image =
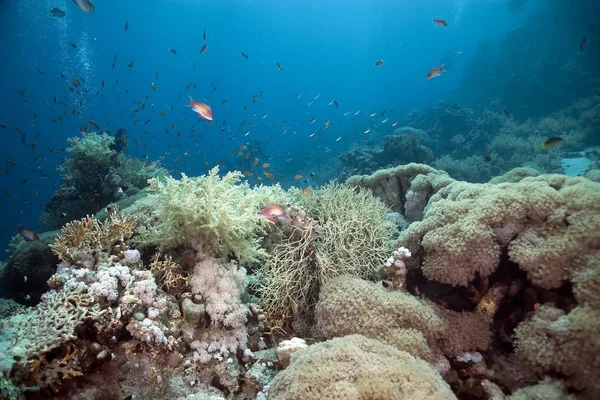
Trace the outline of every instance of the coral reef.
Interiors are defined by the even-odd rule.
[[[14,299],[19,302],[29,305],[35,304],[39,301],[41,294],[47,290],[46,282],[54,272],[58,259],[48,246],[56,239],[57,232],[47,232],[40,235],[40,241],[21,242],[18,246],[12,247],[10,257],[3,268],[0,271],[0,285],[4,290],[3,295]]]
[[[561,158],[574,155],[568,151],[583,150],[584,146],[597,144],[598,130],[600,123],[600,96],[594,95],[579,100],[563,108],[550,110],[542,116],[519,120],[510,115],[503,107],[492,104],[489,109],[475,111],[455,103],[450,104],[440,103],[435,107],[422,112],[414,111],[407,116],[405,124],[422,130],[428,139],[427,144],[436,155],[436,160],[427,163],[447,172],[454,178],[471,182],[483,183],[514,168],[521,167],[529,167],[544,173],[557,173],[562,171]],[[566,144],[563,148],[545,149],[541,147],[541,142],[551,137],[562,137]]]
[[[394,227],[386,218],[386,207],[365,189],[356,190],[337,184],[330,184],[303,198],[300,203],[303,208],[293,207],[288,208],[286,220],[279,226],[274,227],[273,235],[265,245],[271,255],[259,270],[263,278],[258,287],[262,306],[268,314],[298,314],[309,313],[316,302],[320,286],[334,277],[346,274],[367,278],[374,277],[391,248]]]
[[[182,245],[202,244],[203,252],[214,257],[226,257],[231,253],[240,260],[253,261],[266,258],[266,252],[260,248],[258,235],[262,227],[259,215],[264,204],[281,200],[284,196],[282,190],[276,186],[271,188],[261,187],[253,190],[247,183],[239,183],[243,176],[241,172],[229,172],[222,179],[218,175],[218,168],[214,167],[207,175],[196,178],[189,178],[184,175],[180,181],[169,178],[164,183],[155,178],[150,181],[150,189],[152,193],[147,201],[151,204],[149,208],[152,212],[149,224],[142,223],[138,233],[137,244],[142,245],[156,245],[163,250]]]
[[[423,361],[374,339],[369,339],[359,335],[352,335],[313,345],[293,355],[290,366],[275,377],[268,391],[268,397],[275,399],[364,399],[369,398],[392,399],[455,399],[454,394],[436,371]]]
[[[113,205],[108,207],[109,220],[102,222],[89,216],[67,224],[62,228],[61,232],[54,243],[49,246],[57,257],[62,261],[69,264],[79,264],[88,266],[90,262],[97,263],[97,259],[94,254],[116,244],[119,245],[119,253],[126,251],[126,247],[123,247],[124,241],[132,236],[136,225],[136,221],[134,217],[120,215],[118,207]]]
[[[400,235],[399,243],[409,249],[413,256],[406,262],[409,268],[422,264],[423,272],[429,279],[452,285],[466,285],[477,277],[486,277],[496,270],[500,262],[501,250],[507,250],[509,259],[515,262],[526,272],[533,283],[549,289],[557,287],[569,277],[569,270],[585,269],[589,263],[578,254],[587,254],[600,245],[590,232],[600,227],[598,203],[600,194],[600,186],[583,178],[568,178],[557,174],[525,178],[516,183],[475,185],[457,181],[439,190],[429,201],[423,221],[416,222]]]
[[[340,171],[338,175],[338,180],[346,180],[350,175],[367,174],[372,173],[379,169],[413,162],[426,164],[432,162],[434,158],[432,150],[427,147],[429,139],[426,133],[419,129],[408,127],[402,127],[394,130],[393,134],[384,136],[381,148],[365,148],[356,146],[350,151],[339,156],[340,166]]]
[[[481,388],[504,398],[503,391],[511,392],[521,388],[514,396],[524,396],[534,390],[524,388],[547,376],[562,378],[565,388],[589,399],[600,390],[595,383],[599,381],[600,368],[595,357],[600,343],[593,332],[597,330],[599,298],[600,211],[600,185],[585,178],[560,175],[537,175],[536,171],[521,169],[495,179],[497,183],[477,184],[449,180],[430,195],[421,218],[400,233],[398,244],[409,249],[412,256],[401,259],[407,268],[406,286],[389,286],[388,290],[398,290],[429,298],[436,303],[436,316],[443,323],[434,344],[420,328],[431,352],[437,346],[450,361],[452,369],[444,376],[457,394],[482,397]],[[372,318],[353,310],[352,304],[361,305],[378,317],[387,312],[378,308],[385,301],[368,302],[378,297],[356,295],[357,284],[350,286],[337,283],[343,288],[327,287],[317,307],[319,321],[328,337],[352,333],[370,335],[393,345],[394,331],[373,330],[375,326],[395,326],[390,323],[361,323]],[[383,185],[383,180],[375,174],[369,177],[352,177],[349,181],[371,184],[377,196],[400,204],[396,185]],[[492,366],[491,371],[479,362],[468,368],[457,356],[475,349],[480,350]],[[431,176],[432,172],[421,165],[421,176]],[[339,294],[337,303],[330,293]],[[404,188],[405,202],[408,191]]]
[[[38,242],[16,243],[3,273],[26,286],[43,275],[17,276],[15,264],[19,259],[28,275],[33,261],[40,260],[48,267],[47,286],[51,288],[35,307],[23,308],[9,302],[3,309],[0,333],[0,397],[20,400],[41,395],[63,398],[216,398],[220,399],[403,398],[478,399],[535,398],[536,393],[552,398],[594,398],[600,379],[598,324],[600,320],[600,184],[579,176],[543,175],[532,169],[518,169],[485,184],[459,182],[427,165],[411,164],[349,178],[346,185],[332,184],[302,195],[300,190],[248,186],[236,172],[219,177],[215,168],[208,176],[152,182],[154,193],[124,207],[109,206],[100,219],[88,217],[68,223],[59,234],[41,234]],[[282,203],[285,213],[276,220],[259,218],[261,208],[272,202]],[[389,210],[406,227],[398,234]],[[35,258],[48,255],[52,261]]]
[[[71,156],[65,159],[59,170],[62,176],[62,187],[53,196],[40,218],[41,225],[47,229],[58,229],[66,222],[95,213],[110,203],[134,195],[140,190],[146,187],[148,179],[153,178],[161,179],[167,176],[169,172],[157,163],[144,162],[138,159],[128,157],[115,150],[115,138],[106,134],[98,134],[94,132],[84,132],[81,137],[69,138],[69,146],[66,150]]]

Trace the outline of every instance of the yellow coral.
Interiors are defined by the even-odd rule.
[[[109,246],[117,240],[124,240],[132,236],[137,221],[131,216],[120,216],[118,206],[108,206],[108,212],[109,217],[107,221],[101,222],[89,216],[83,218],[66,224],[62,229],[60,234],[54,243],[49,246],[57,257],[65,263],[71,263],[73,255],[76,251],[86,246],[96,250],[105,248]]]
[[[184,274],[181,266],[174,261],[171,256],[166,256],[163,262],[159,260],[161,254],[156,254],[150,266],[151,273],[162,283],[161,287],[165,287],[169,291],[175,290],[182,291],[187,285],[187,278]]]

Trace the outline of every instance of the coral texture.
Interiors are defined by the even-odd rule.
[[[266,258],[267,254],[258,244],[258,235],[262,226],[259,216],[261,210],[267,202],[279,200],[276,195],[283,196],[276,185],[270,192],[265,189],[251,189],[247,183],[239,183],[243,175],[239,172],[229,172],[221,179],[218,174],[218,168],[214,167],[207,175],[196,178],[189,178],[183,174],[181,181],[169,178],[164,183],[156,179],[150,181],[151,198],[148,200],[153,203],[154,223],[142,227],[138,232],[142,235],[139,239],[142,243],[158,245],[162,250],[184,244],[190,246],[194,243],[202,243],[203,249],[209,256],[223,257],[232,253],[238,258],[247,261],[254,261]]]
[[[339,337],[350,334],[357,334],[376,339],[429,361],[433,364],[439,365],[447,363],[440,356],[440,349],[447,356],[452,357],[468,351],[487,349],[490,341],[488,332],[489,324],[487,320],[473,313],[464,312],[460,313],[442,309],[430,303],[425,302],[403,291],[386,291],[376,284],[350,277],[340,277],[328,282],[322,289],[315,313],[318,331],[327,338]]]
[[[570,178],[558,175],[545,175],[525,178],[516,183],[488,184],[483,185],[454,182],[433,195],[425,211],[424,220],[414,223],[399,235],[399,244],[407,247],[413,255],[407,262],[408,268],[422,265],[423,272],[427,278],[452,285],[466,285],[477,277],[489,276],[499,265],[501,249],[507,249],[509,258],[527,273],[532,282],[544,288],[555,288],[571,278],[574,271],[591,268],[589,261],[584,255],[600,248],[600,238],[592,232],[600,232],[600,185],[583,178]]]
[[[600,393],[600,340],[598,333],[600,329],[600,311],[587,306],[580,306],[575,308],[567,314],[562,310],[549,305],[540,307],[530,320],[521,323],[515,330],[516,348],[515,353],[517,374],[526,382],[534,381],[548,374],[557,373],[566,376],[569,384],[580,390],[585,390],[588,394]]]
[[[290,366],[275,377],[268,391],[268,397],[273,399],[322,400],[337,399],[354,400],[379,399],[384,400],[435,399],[439,400],[456,398],[439,374],[425,362],[374,339],[369,339],[359,335],[351,335],[313,345],[293,355]]]

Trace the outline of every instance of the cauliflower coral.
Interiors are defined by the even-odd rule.
[[[489,276],[498,267],[502,251],[507,250],[509,259],[517,264],[534,284],[549,289],[558,287],[565,281],[572,279],[574,272],[589,269],[592,265],[587,255],[600,249],[600,189],[600,184],[582,178],[557,175],[543,175],[535,177],[529,177],[515,183],[489,184],[471,184],[457,181],[441,189],[433,195],[425,211],[423,220],[414,223],[405,231],[400,234],[399,244],[407,247],[414,256],[407,261],[408,268],[421,266],[426,278],[448,284],[465,286],[476,278]]]

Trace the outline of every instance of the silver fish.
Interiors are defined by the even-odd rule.
[[[79,8],[86,12],[90,13],[95,11],[95,7],[94,6],[90,0],[72,0]]]

